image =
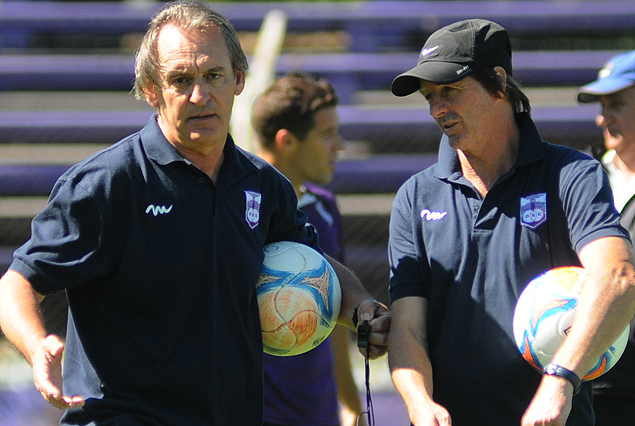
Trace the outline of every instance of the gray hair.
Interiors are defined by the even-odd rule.
[[[171,24],[186,30],[196,29],[201,31],[210,28],[217,28],[221,31],[228,50],[232,67],[234,72],[246,72],[248,68],[247,60],[239,41],[237,32],[226,17],[213,10],[204,2],[192,0],[169,2],[157,12],[150,23],[135,57],[135,79],[133,91],[138,99],[144,100],[147,89],[152,86],[158,89],[161,85],[160,73],[162,66],[158,56],[157,42],[160,31],[165,25]]]

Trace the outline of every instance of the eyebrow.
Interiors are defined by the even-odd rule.
[[[165,75],[166,77],[174,75],[180,75],[195,74],[195,72],[192,72],[190,66],[179,66],[169,70],[165,70]],[[221,73],[226,72],[226,68],[221,65],[217,65],[205,70],[204,74],[213,73]]]

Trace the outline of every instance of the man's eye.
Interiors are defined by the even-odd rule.
[[[443,88],[442,91],[445,95],[450,95],[456,91],[454,87],[451,87],[447,86]]]
[[[171,86],[176,86],[181,87],[185,85],[187,85],[190,80],[191,79],[187,76],[184,75],[180,76],[168,76],[166,79],[166,84],[170,85]]]

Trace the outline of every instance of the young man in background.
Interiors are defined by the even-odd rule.
[[[318,80],[304,74],[292,73],[277,80],[258,97],[253,106],[252,121],[260,146],[260,155],[289,179],[298,198],[298,207],[307,214],[308,220],[318,231],[320,246],[326,254],[344,263],[344,249],[342,239],[342,221],[334,195],[315,184],[326,184],[331,181],[339,152],[344,149],[344,143],[338,132],[339,121],[336,109],[338,98],[332,86],[326,80]],[[343,426],[354,426],[361,412],[361,403],[351,370],[349,355],[350,331],[337,325],[328,340],[307,353],[292,357],[265,356],[265,425],[324,426],[339,426],[338,401],[341,405]],[[365,421],[362,415],[359,425]]]

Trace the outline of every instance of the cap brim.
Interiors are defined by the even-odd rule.
[[[472,69],[465,70],[466,65],[451,62],[429,61],[420,64],[406,72],[398,76],[393,80],[391,88],[393,95],[401,97],[412,94],[420,89],[420,80],[425,80],[437,84],[449,84],[457,81],[468,75]]]
[[[585,103],[598,102],[601,95],[608,95],[620,91],[631,86],[635,83],[632,79],[618,78],[608,78],[599,80],[582,87],[578,92],[577,96],[578,102]]]

